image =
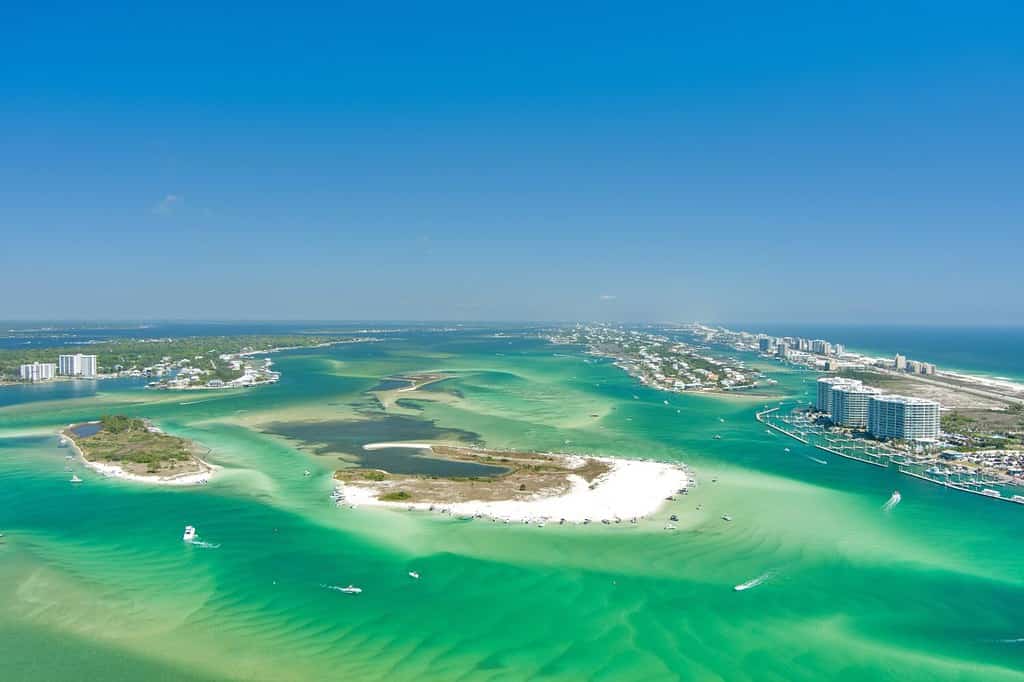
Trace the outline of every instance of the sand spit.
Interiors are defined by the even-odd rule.
[[[603,463],[608,470],[589,483],[582,476],[566,471],[567,491],[550,494],[541,491],[527,498],[492,500],[470,500],[453,502],[395,501],[379,499],[387,492],[387,484],[370,480],[350,481],[335,481],[337,493],[346,505],[358,506],[362,505],[388,507],[398,509],[432,511],[467,517],[477,516],[512,522],[558,522],[577,523],[639,519],[657,512],[667,499],[694,483],[687,469],[679,464],[651,461],[546,453],[549,457],[565,458],[566,470],[577,469],[585,459]],[[422,443],[371,444],[366,449],[384,447],[424,447]]]

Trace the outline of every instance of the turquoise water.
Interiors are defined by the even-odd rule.
[[[150,391],[110,381],[87,393],[67,395],[58,384],[25,394],[0,409],[0,675],[4,679],[411,679],[1024,680],[1024,556],[1020,544],[1024,509],[952,491],[812,450],[767,432],[752,416],[768,402],[805,400],[814,375],[765,364],[779,383],[777,396],[719,398],[664,394],[642,387],[614,367],[531,338],[495,338],[469,331],[461,334],[419,333],[377,344],[280,354],[281,383],[251,391],[192,394]],[[403,439],[410,433],[495,447],[571,451],[687,462],[696,473],[699,486],[638,527],[521,527],[380,510],[335,508],[329,498],[331,472],[368,442]],[[84,483],[72,487],[55,430],[112,411],[149,418],[172,434],[196,439],[225,470],[211,484],[197,489],[162,489],[105,479],[74,465]],[[367,393],[388,375],[448,371],[452,379],[411,394],[386,410]],[[194,524],[211,548],[184,545],[183,525]],[[896,487],[904,500],[888,514],[880,509]],[[365,589],[357,598],[328,589],[351,583]],[[766,581],[740,594],[732,586],[768,574]],[[669,513],[680,516],[677,532],[662,529]]]

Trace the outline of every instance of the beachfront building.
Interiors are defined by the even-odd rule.
[[[33,363],[20,365],[20,379],[35,382],[53,379],[56,372],[56,365],[53,363],[45,363],[33,362]]]
[[[862,386],[862,381],[840,377],[822,377],[817,380],[817,397],[815,406],[818,411],[830,414],[832,414],[833,404],[833,390],[835,386],[844,385]]]
[[[849,428],[864,429],[868,426],[868,416],[870,399],[880,394],[879,389],[863,385],[858,382],[849,382],[834,385],[831,389],[831,399],[832,405],[831,414],[833,423]]]
[[[66,376],[79,376],[85,378],[94,378],[97,374],[97,355],[76,354],[61,354],[58,358],[58,366],[60,374]]]
[[[868,409],[868,432],[876,438],[888,438],[904,440],[932,440],[940,435],[940,404],[932,400],[894,395],[877,395],[870,398]]]
[[[832,344],[825,340],[818,339],[811,342],[811,351],[818,354],[827,355],[833,354]]]

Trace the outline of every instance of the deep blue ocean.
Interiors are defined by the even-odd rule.
[[[885,356],[901,353],[912,359],[934,363],[942,369],[957,370],[1024,380],[1024,327],[950,327],[766,324],[731,323],[723,325],[731,329],[762,332],[775,336],[795,336],[827,340],[845,345],[848,350],[874,355]]]

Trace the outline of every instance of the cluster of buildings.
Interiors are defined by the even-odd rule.
[[[21,379],[25,381],[36,382],[51,380],[57,376],[62,376],[86,378],[96,378],[98,374],[97,356],[80,354],[59,354],[57,363],[44,363],[36,362],[20,365],[19,374]]]
[[[885,439],[927,441],[937,439],[941,432],[940,419],[940,405],[937,401],[883,393],[879,389],[864,385],[861,381],[839,377],[822,377],[817,380],[817,397],[815,407],[820,412],[828,414],[834,424],[852,429],[865,430],[874,438]]]
[[[280,374],[272,370],[272,361],[268,358],[260,360],[244,360],[235,354],[221,354],[218,359],[230,365],[232,373],[242,373],[228,380],[215,377],[206,379],[213,371],[197,366],[193,366],[189,360],[181,360],[175,365],[176,369],[173,377],[148,383],[147,388],[179,390],[186,389],[206,389],[239,388],[278,382]],[[167,364],[163,363],[146,370],[150,376],[160,376],[171,369]]]
[[[550,340],[555,343],[585,344],[592,354],[613,358],[617,366],[639,379],[641,383],[666,391],[721,390],[727,391],[751,388],[756,385],[757,372],[746,367],[739,361],[714,358],[695,347],[672,340],[667,337],[638,331],[601,326],[595,327],[578,327],[571,332],[553,335]]]
[[[909,373],[923,375],[934,375],[936,372],[936,366],[930,363],[913,360],[909,360],[904,356],[900,354],[896,354],[891,366],[893,370]]]
[[[834,344],[826,340],[818,339],[813,340],[799,337],[772,337],[764,334],[758,336],[758,350],[763,353],[786,359],[792,351],[811,353],[819,355],[838,357],[844,353],[846,348],[841,344]]]

